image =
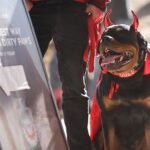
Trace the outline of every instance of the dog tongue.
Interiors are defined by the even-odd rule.
[[[117,62],[116,61],[116,60],[120,59],[121,55],[114,55],[112,56],[106,57],[102,59],[101,66],[103,67],[109,64]]]

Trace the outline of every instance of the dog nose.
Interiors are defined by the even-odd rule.
[[[102,38],[103,42],[108,42],[112,41],[113,38],[110,36],[105,36]]]

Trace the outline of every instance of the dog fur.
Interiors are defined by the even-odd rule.
[[[135,29],[137,28],[135,24],[130,26],[128,25],[121,24],[119,25],[111,25],[105,29],[102,35],[99,51],[100,53],[100,65],[103,72],[104,72],[98,86],[97,91],[97,99],[101,110],[103,131],[104,139],[105,150],[150,150],[150,74],[144,75],[144,71],[145,61],[147,57],[148,53],[147,48],[147,43],[141,34]]]

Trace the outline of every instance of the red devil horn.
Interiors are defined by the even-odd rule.
[[[132,25],[129,27],[135,31],[137,31],[137,30],[139,23],[138,18],[134,12],[135,11],[131,11],[133,16],[133,20],[134,18]]]
[[[107,28],[109,26],[113,25],[113,24],[110,19],[110,15],[112,11],[111,9],[107,11],[104,17],[104,27]]]

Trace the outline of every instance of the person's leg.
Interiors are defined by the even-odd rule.
[[[86,47],[87,43],[87,15],[85,12],[85,4],[70,3],[60,7],[60,14],[58,19],[56,32],[56,36],[54,36],[54,40],[57,51],[58,63],[59,72],[62,83],[63,95],[63,103],[62,107],[63,107],[64,116],[67,132],[67,137],[70,148],[70,150],[90,150],[90,141],[87,128],[88,120],[88,98],[86,94],[83,77],[86,69],[86,65],[83,61],[83,53]]]
[[[52,37],[55,25],[56,13],[56,6],[53,6],[49,4],[46,4],[46,2],[37,2],[34,6],[30,11],[31,20],[33,25],[38,42],[41,50],[42,55],[43,57],[48,47],[48,45]]]

